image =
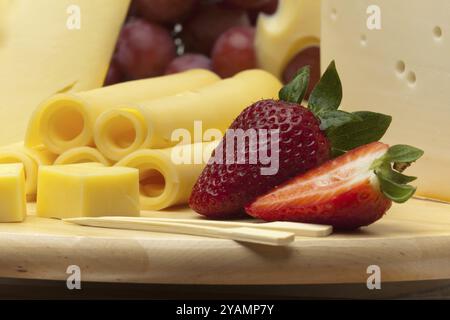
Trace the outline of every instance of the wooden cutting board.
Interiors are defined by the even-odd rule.
[[[95,228],[72,225],[56,220],[45,219],[29,216],[26,222],[17,224],[0,224],[0,278],[40,279],[47,280],[67,280],[67,266],[76,265],[81,268],[82,281],[170,284],[311,284],[356,283],[366,282],[368,265],[379,265],[383,282],[450,279],[450,205],[415,199],[403,205],[395,205],[384,219],[371,226],[352,233],[336,233],[327,238],[298,238],[290,247],[274,247],[239,243],[234,241],[191,236]],[[185,207],[164,212],[145,212],[144,216],[200,219],[197,215]],[[34,206],[30,204],[30,211],[34,212]]]

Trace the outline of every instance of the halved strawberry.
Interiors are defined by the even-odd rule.
[[[378,141],[355,149],[310,171],[291,180],[258,199],[246,207],[246,212],[255,217],[270,221],[291,221],[332,225],[339,229],[354,229],[362,226],[366,226],[380,219],[391,206],[392,201],[401,203],[409,199],[415,193],[415,188],[407,184],[417,178],[404,175],[400,172],[423,155],[423,151],[412,147],[403,145],[391,147]]]

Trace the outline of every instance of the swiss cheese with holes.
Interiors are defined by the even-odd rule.
[[[424,1],[420,0],[323,0],[322,13],[322,66],[327,66],[331,60],[336,60],[337,67],[342,79],[344,90],[343,108],[347,110],[370,110],[393,115],[393,122],[384,141],[391,144],[409,144],[425,150],[425,157],[412,166],[410,172],[419,177],[418,182],[418,195],[429,198],[450,201],[450,1],[444,0]]]

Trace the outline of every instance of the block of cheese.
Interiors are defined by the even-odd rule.
[[[24,168],[26,180],[26,186],[25,188],[28,200],[35,200],[37,186],[38,168],[42,165],[52,165],[56,158],[56,155],[50,152],[43,147],[29,148],[23,146],[23,143],[17,143],[0,148],[0,164],[11,163],[21,163]]]
[[[259,64],[262,68],[281,78],[284,69],[289,62],[296,54],[309,47],[320,45],[320,32],[321,28],[320,17],[321,0],[281,0],[277,12],[272,15],[260,15],[257,25],[255,43],[257,56]]]
[[[25,182],[25,176],[23,164],[0,164],[0,223],[17,222],[22,222],[26,216],[26,205]]]
[[[55,160],[54,164],[57,165],[77,164],[82,163],[100,163],[106,166],[110,166],[112,163],[101,154],[96,148],[90,147],[81,147],[77,148],[74,148],[67,151],[62,154]]]
[[[32,117],[28,134],[32,136],[36,126],[43,143],[52,151],[59,154],[72,148],[93,145],[93,126],[98,115],[104,111],[125,103],[136,103],[175,94],[187,90],[194,90],[209,84],[219,81],[219,77],[211,71],[198,69],[172,75],[122,83],[85,92],[60,94],[53,96],[41,105]]]
[[[116,165],[139,169],[140,189],[140,197],[141,209],[146,210],[160,210],[171,206],[185,204],[187,203],[193,187],[198,178],[203,170],[213,151],[220,141],[218,140],[213,142],[179,145],[172,148],[162,149],[153,149],[139,150],[131,154],[120,161]]]
[[[140,212],[139,205],[139,174],[137,169],[120,167],[106,167],[99,165],[82,164],[82,165],[41,166],[39,170],[38,191],[36,211],[38,216],[48,218],[62,218],[109,216],[139,216]]]
[[[0,125],[2,132],[0,136],[0,146],[23,140],[30,115],[40,102],[59,92],[75,92],[100,87],[103,83],[119,32],[127,11],[130,0],[75,0],[0,0]],[[80,21],[80,28],[70,23]]]
[[[353,0],[324,0],[322,16],[322,66],[326,66],[334,58],[344,86],[344,98],[343,105],[347,110],[366,109],[393,115],[393,122],[384,141],[391,144],[403,143],[413,145],[426,151],[424,157],[411,168],[411,173],[419,177],[417,195],[434,199],[450,201],[450,120],[450,2],[446,0],[435,0],[428,2],[417,0]]]
[[[235,118],[247,107],[259,100],[267,98],[276,98],[282,85],[278,79],[268,72],[261,70],[249,70],[240,73],[233,77],[215,83],[194,91],[189,91],[176,95],[143,103],[136,106],[128,106],[121,109],[103,113],[97,120],[95,127],[95,144],[106,157],[113,160],[118,160],[140,148],[164,148],[176,145],[179,141],[173,141],[172,134],[179,129],[187,130],[191,138],[191,142],[202,142],[204,130],[216,129],[223,134]],[[143,118],[146,126],[137,127],[136,123],[142,123]],[[196,123],[203,128],[195,130]],[[134,134],[123,134],[124,130]]]

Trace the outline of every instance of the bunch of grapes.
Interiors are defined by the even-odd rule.
[[[105,84],[109,85],[125,81],[152,77],[175,73],[195,68],[202,68],[212,70],[223,77],[229,77],[243,70],[257,67],[254,45],[255,25],[259,13],[271,14],[275,12],[278,4],[278,0],[133,0],[130,9],[127,20],[122,29],[110,67]]]
[[[254,46],[255,30],[258,15],[262,13],[273,14],[277,9],[279,0],[133,0],[126,22],[122,29],[110,67],[105,84],[109,85],[121,82],[171,74],[195,68],[202,68],[212,70],[223,78],[230,77],[241,71],[258,67]],[[297,64],[294,60],[288,67],[283,80],[287,81],[294,75],[291,70],[296,70]]]

